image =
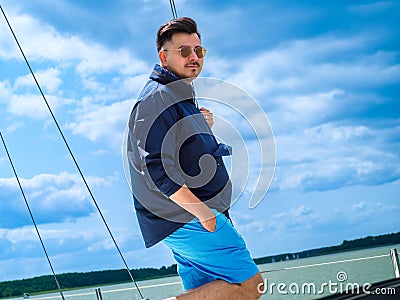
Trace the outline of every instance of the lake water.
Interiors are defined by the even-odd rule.
[[[263,290],[264,294],[261,299],[290,299],[296,297],[296,299],[314,299],[344,290],[348,287],[362,287],[372,283],[394,278],[394,270],[389,253],[392,248],[400,249],[400,244],[382,247],[348,252],[294,260],[261,265],[259,267],[264,279],[265,286]],[[179,277],[170,277],[138,282],[139,287],[144,297],[153,300],[162,299],[180,294],[182,289]],[[141,298],[133,283],[101,286],[103,300],[140,300]],[[85,289],[64,292],[65,299],[76,300],[97,300],[94,287]],[[62,299],[59,293],[38,296],[32,296],[28,299],[44,300]]]

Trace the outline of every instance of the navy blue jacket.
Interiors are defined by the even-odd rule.
[[[230,155],[230,150],[228,146],[218,143],[196,104],[193,88],[190,83],[181,80],[172,73],[156,64],[150,78],[141,92],[131,114],[129,122],[128,151],[132,188],[136,213],[146,247],[151,247],[194,218],[195,217],[168,198],[185,184],[198,198],[209,206],[227,214],[231,199],[231,182],[221,156]]]

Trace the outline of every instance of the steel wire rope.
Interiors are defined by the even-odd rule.
[[[15,167],[5,141],[3,137],[1,130],[0,133],[0,137],[12,169],[20,190],[25,203],[30,215],[32,221],[44,252],[52,272],[52,274],[57,286],[57,288],[63,300],[65,300],[63,293],[56,274],[45,246],[38,227],[27,199]]]
[[[49,111],[50,114],[67,149],[79,173],[90,196],[110,236],[120,256],[129,275],[131,280],[134,284],[141,298],[144,299],[142,294],[134,278],[124,257],[112,233],[110,228],[107,223],[103,214],[96,200],[76,159],[55,116],[49,104],[31,67],[29,62],[26,57],[24,52],[4,11],[0,4],[0,8],[7,24],[21,53],[30,72]]]
[[[169,3],[170,1],[171,12],[172,10],[173,19],[174,19],[178,18],[176,8],[174,1],[175,0],[170,0]]]

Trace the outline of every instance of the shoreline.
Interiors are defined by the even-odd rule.
[[[254,259],[257,265],[275,264],[276,263],[301,260],[305,258],[309,258],[321,256],[326,256],[343,253],[347,253],[375,248],[379,248],[400,245],[400,243],[395,238],[392,243],[383,243],[379,245],[365,245],[356,247],[355,243],[358,241],[372,239],[376,241],[377,237],[368,237],[351,241],[344,241],[342,245],[318,248],[292,253],[287,253],[263,257]],[[27,285],[21,293],[21,289],[18,294],[4,296],[0,295],[0,299],[22,299],[24,292],[32,296],[45,295],[58,292],[58,290],[45,290],[29,291],[29,282],[39,278],[43,280],[53,276],[47,275],[44,276],[34,277],[33,278],[0,282],[0,293],[1,291],[1,285],[6,286],[25,282]],[[176,266],[173,265],[167,268],[163,267],[159,269],[149,268],[144,268],[131,270],[132,273],[136,273],[145,272],[150,270],[156,272],[151,276],[146,276],[142,277],[134,276],[136,282],[141,282],[149,280],[159,279],[178,276],[176,272]],[[69,291],[94,288],[105,286],[111,286],[121,284],[126,284],[133,281],[128,280],[117,280],[119,281],[100,282],[102,283],[62,288],[62,291]],[[101,277],[105,275],[109,275],[113,272],[122,272],[128,273],[124,268],[120,270],[109,270],[80,273],[71,273],[59,274],[58,279],[69,276],[69,277],[84,276],[90,274],[95,274]],[[170,272],[169,274],[159,275],[155,274],[161,270]],[[400,232],[395,234],[388,234],[394,238],[400,236]],[[299,253],[307,253],[307,256],[300,257]],[[345,244],[347,249],[340,248]],[[348,247],[353,243],[353,244],[349,249]],[[276,260],[271,258],[277,258]]]

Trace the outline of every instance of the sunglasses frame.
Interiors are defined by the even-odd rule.
[[[192,52],[193,51],[199,59],[205,57],[207,50],[207,49],[201,46],[196,46],[198,47],[193,48],[189,46],[182,46],[182,47],[174,49],[165,49],[162,51],[170,51],[172,50],[179,51],[180,55],[185,58],[189,57]],[[188,50],[186,49],[190,49],[190,51],[187,55],[183,55],[182,50]]]

